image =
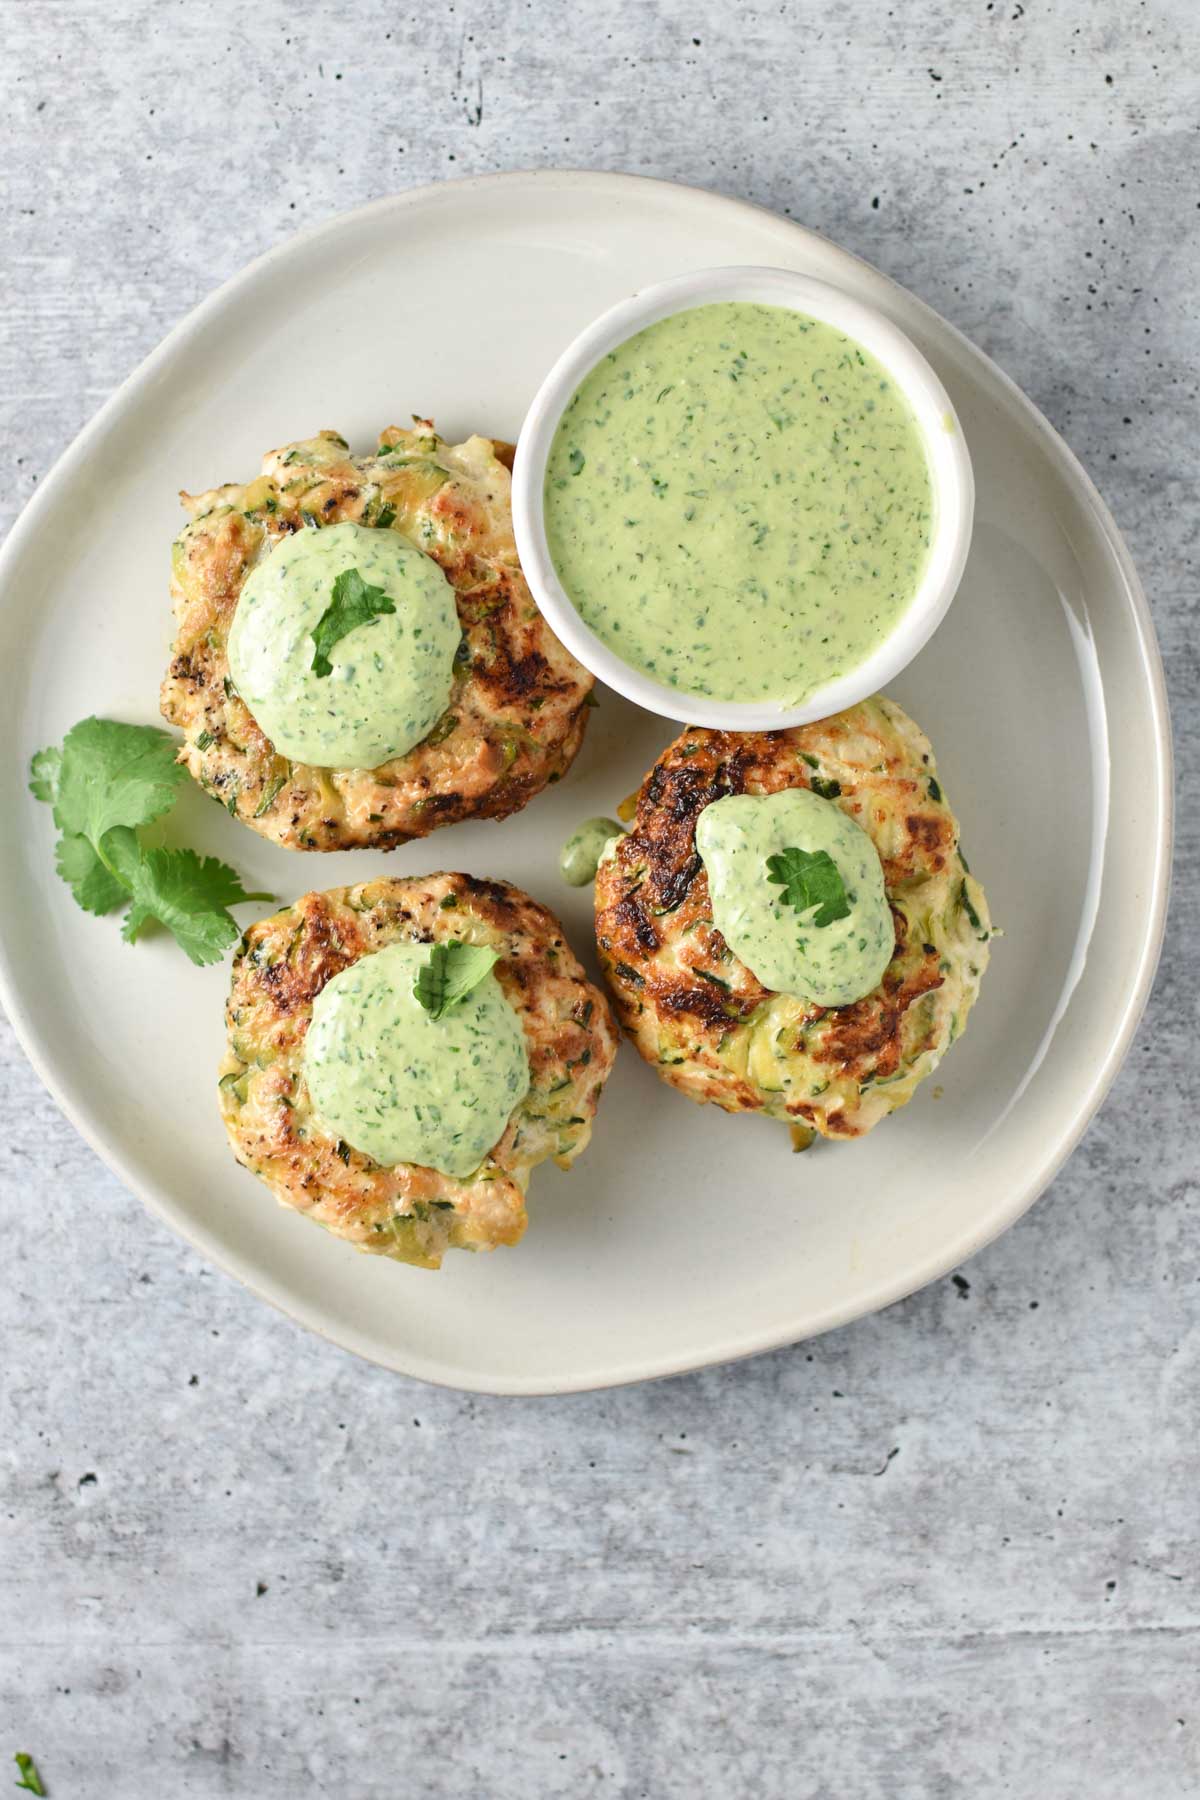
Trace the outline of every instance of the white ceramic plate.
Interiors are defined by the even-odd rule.
[[[1160,944],[1169,860],[1169,741],[1161,672],[1148,613],[1126,550],[1089,480],[1033,407],[980,353],[915,299],[822,238],[747,205],[635,177],[515,174],[412,192],[338,219],[261,260],[203,304],[120,390],[60,462],[16,527],[0,562],[0,659],[9,699],[0,722],[4,879],[0,886],[0,974],[4,999],[33,1061],[70,1117],[122,1179],[205,1254],[301,1322],[352,1350],[408,1374],[469,1389],[530,1393],[609,1385],[696,1367],[800,1339],[888,1304],[952,1268],[1022,1214],[1060,1166],[1107,1089],[1138,1021]],[[602,1105],[593,1144],[573,1173],[536,1172],[525,1243],[488,1257],[451,1256],[438,1276],[362,1257],[286,1210],[230,1160],[214,1102],[227,968],[195,971],[169,940],[122,945],[116,920],[82,915],[53,872],[51,818],[24,790],[29,754],[90,712],[152,722],[168,639],[167,552],[181,521],[175,491],[249,476],[268,447],[331,425],[365,446],[383,424],[429,411],[445,433],[513,436],[547,365],[590,318],[643,284],[718,262],[784,265],[845,287],[891,316],[919,345],[947,387],[966,432],[977,477],[977,526],[964,586],[944,626],[891,691],[930,732],[968,854],[1004,930],[966,1036],[912,1104],[865,1141],[792,1156],[784,1127],[691,1107],[625,1047]],[[573,774],[511,822],[457,826],[396,853],[300,857],[267,845],[191,790],[177,808],[178,837],[226,858],[281,899],[377,873],[450,867],[512,879],[560,911],[576,948],[590,951],[590,897],[559,884],[556,849],[574,820],[608,810],[639,781],[672,727],[605,694]]]

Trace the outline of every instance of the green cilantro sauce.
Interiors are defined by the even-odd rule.
[[[430,945],[400,942],[361,959],[331,979],[316,998],[304,1049],[304,1073],[317,1118],[330,1133],[386,1167],[405,1162],[431,1167],[459,1180],[473,1173],[501,1137],[513,1111],[529,1090],[530,1076],[522,1024],[492,972],[486,975],[463,1000],[435,1020],[412,992],[419,972],[430,961]]]
[[[248,575],[238,602],[228,643],[230,670],[240,696],[278,752],[294,761],[338,769],[373,768],[411,748],[425,737],[449,704],[454,653],[462,639],[453,590],[437,564],[397,534],[348,522],[299,532],[283,541]],[[352,628],[329,650],[330,674],[321,678],[313,671],[314,631],[331,602],[335,580],[353,568],[394,602],[395,610]]]
[[[624,835],[624,827],[610,818],[599,816],[588,819],[575,829],[565,842],[560,853],[559,862],[560,873],[567,884],[574,887],[582,887],[593,881],[606,846],[613,840]]]
[[[930,541],[932,490],[923,444],[908,402],[877,361],[837,329],[782,307],[724,301],[673,314],[632,337],[590,371],[567,407],[552,443],[545,484],[545,527],[557,574],[585,623],[622,660],[680,692],[732,701],[794,703],[863,662],[895,628],[919,584]]]
[[[799,788],[763,796],[730,796],[713,802],[698,815],[695,843],[707,872],[714,922],[731,949],[765,987],[826,1007],[846,1006],[870,993],[879,983],[894,953],[894,926],[885,891],[882,866],[872,841],[859,825],[832,802]],[[782,887],[771,882],[766,860],[790,848],[829,855],[836,865],[850,909],[848,916],[817,927],[814,907],[798,911],[784,900]]]

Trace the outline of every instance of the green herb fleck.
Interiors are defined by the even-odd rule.
[[[23,1752],[16,1752],[14,1756],[21,1779],[15,1783],[16,1787],[38,1796],[45,1796],[46,1792],[32,1756]]]
[[[979,936],[981,941],[986,941],[991,934],[983,929],[981,920],[970,899],[965,879],[961,884],[959,898],[960,904],[965,912],[971,925]]]
[[[842,790],[839,782],[831,778],[814,777],[810,782],[810,790],[822,798],[828,800],[833,800],[840,796]]]
[[[270,809],[279,793],[288,779],[288,774],[284,773],[275,777],[265,786],[261,797],[253,815],[256,819],[264,816]]]
[[[440,718],[423,741],[426,746],[436,746],[445,741],[455,730],[459,722],[458,715],[452,710],[448,710]]]
[[[568,462],[572,476],[579,476],[585,464],[584,454],[576,447],[569,452]]]

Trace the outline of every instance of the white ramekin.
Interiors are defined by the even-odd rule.
[[[743,730],[796,726],[835,713],[882,689],[921,650],[944,616],[958,586],[971,540],[974,494],[972,467],[961,429],[943,385],[913,343],[881,313],[826,283],[782,269],[748,266],[702,270],[649,287],[613,307],[579,335],[551,368],[534,398],[520,432],[513,474],[513,510],[516,540],[522,566],[542,613],[567,648],[602,681],[640,706],[670,719],[722,729]],[[721,300],[789,307],[837,328],[866,348],[889,373],[913,409],[927,455],[933,493],[933,523],[930,556],[913,600],[892,632],[867,660],[794,706],[765,702],[733,702],[688,695],[655,681],[623,660],[584,623],[558,577],[547,546],[543,509],[546,464],[559,419],[581,381],[602,357],[641,330],[674,313]]]

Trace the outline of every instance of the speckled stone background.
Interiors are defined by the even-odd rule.
[[[5,523],[100,402],[185,311],[244,262],[300,226],[406,185],[472,172],[553,163],[650,172],[752,198],[817,227],[916,289],[1000,361],[1083,455],[1128,534],[1154,605],[1172,688],[1184,809],[1171,933],[1150,1011],[1115,1093],[1034,1213],[954,1278],[825,1340],[729,1369],[614,1394],[518,1404],[431,1391],[364,1366],[310,1338],[207,1269],[123,1191],[62,1120],[8,1033],[0,1041],[0,1198],[4,1220],[0,1752],[34,1751],[53,1800],[374,1797],[918,1800],[1015,1794],[1046,1800],[1177,1800],[1200,1793],[1200,1205],[1198,1195],[1196,546],[1200,63],[1191,0],[908,0],[908,4],[492,0],[415,8],[372,0],[308,7],[274,0],[2,0],[3,296],[0,307],[1,511]]]

